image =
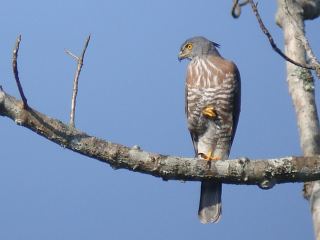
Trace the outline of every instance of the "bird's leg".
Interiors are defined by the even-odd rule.
[[[214,160],[213,161],[219,160],[222,158],[218,156],[212,156],[212,150],[210,150],[207,155],[203,153],[199,153],[200,157],[205,160],[210,161]]]
[[[203,108],[202,113],[203,115],[209,118],[214,118],[218,115],[217,114],[213,106],[212,105],[208,105],[210,106],[205,106],[207,107]]]
[[[209,118],[214,119],[217,117],[217,114],[213,106],[212,105],[208,105],[202,109],[202,113],[205,117]],[[201,153],[199,153],[199,155],[202,159],[210,161],[213,160],[219,160],[222,158],[218,156],[212,156],[212,150],[210,150],[207,154]]]

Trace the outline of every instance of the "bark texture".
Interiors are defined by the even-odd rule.
[[[312,156],[320,153],[320,139],[319,122],[315,100],[314,89],[314,80],[310,71],[296,66],[287,62],[287,79],[289,91],[292,99],[296,114],[299,133],[300,135],[300,145],[303,152],[304,156]],[[285,42],[285,51],[287,56],[300,63],[306,63],[307,52],[303,45],[303,40],[306,39],[305,32],[304,20],[309,19],[313,19],[319,16],[320,10],[319,6],[320,0],[278,0],[278,8],[276,16],[276,23],[283,29]],[[305,198],[310,199],[310,203],[313,217],[314,228],[317,239],[320,239],[320,191],[319,182],[306,183],[304,189]]]
[[[49,117],[35,110],[30,107],[25,109],[22,102],[7,94],[0,87],[0,115],[10,118],[17,124],[25,127],[55,143],[76,152],[109,164],[115,169],[121,168],[148,174],[168,180],[202,181],[208,179],[213,179],[225,183],[236,184],[257,185],[264,189],[268,189],[279,183],[312,181],[320,179],[320,156],[304,157],[287,157],[275,159],[259,160],[252,161],[246,158],[224,161],[208,161],[199,159],[170,156],[147,152],[142,150],[137,146],[129,147],[96,138],[67,125],[58,120]]]

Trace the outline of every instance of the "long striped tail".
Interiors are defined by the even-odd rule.
[[[201,186],[201,191],[199,208],[198,215],[200,220],[202,224],[213,223],[218,222],[220,218],[222,213],[221,202],[222,184],[220,183],[209,181],[202,181]]]

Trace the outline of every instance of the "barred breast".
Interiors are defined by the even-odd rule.
[[[189,131],[197,134],[199,140],[202,139],[199,143],[205,146],[214,146],[214,148],[226,148],[230,149],[238,119],[240,108],[240,78],[238,70],[235,64],[218,56],[209,56],[193,58],[190,62],[187,69],[186,90],[186,111]],[[217,116],[214,120],[210,120],[202,115],[202,110],[209,105],[213,106]]]

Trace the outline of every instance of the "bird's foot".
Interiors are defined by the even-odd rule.
[[[214,118],[218,115],[217,114],[213,106],[208,106],[204,108],[203,107],[202,113],[203,115],[209,118]]]
[[[207,155],[203,153],[199,153],[199,156],[203,159],[209,161],[216,161],[221,159],[221,157],[217,156],[212,156],[212,151],[209,151]]]

